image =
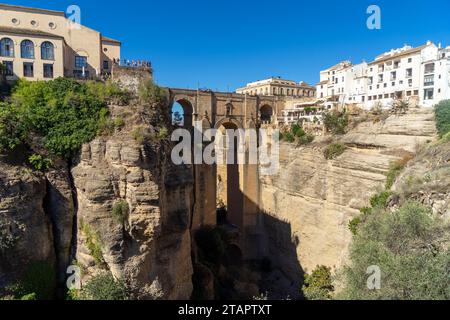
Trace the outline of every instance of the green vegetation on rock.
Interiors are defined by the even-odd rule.
[[[314,136],[310,134],[307,134],[299,124],[293,124],[289,130],[287,130],[281,134],[280,135],[280,140],[292,143],[296,142],[299,145],[305,145],[310,143],[314,141]]]
[[[127,300],[127,292],[126,287],[123,281],[114,278],[110,272],[103,272],[99,274],[92,277],[82,288],[78,294],[70,293],[70,299],[75,300],[88,300],[104,301],[111,300],[109,301]]]
[[[324,153],[324,155],[325,159],[329,160],[333,160],[335,159],[344,153],[347,148],[345,145],[338,143],[333,143],[325,148]]]
[[[112,213],[113,217],[117,223],[123,225],[128,218],[129,212],[129,206],[127,202],[128,201],[122,200],[115,203],[112,208]]]
[[[308,300],[328,300],[332,299],[332,294],[334,290],[333,282],[331,272],[331,268],[324,266],[318,266],[310,275],[306,274],[304,282],[303,291],[304,297]]]
[[[10,104],[3,105],[0,109],[0,149],[13,149],[20,144],[31,145],[36,148],[44,148],[54,155],[68,158],[78,151],[83,143],[90,141],[95,137],[99,129],[99,125],[108,114],[105,101],[99,93],[90,89],[89,85],[85,83],[82,84],[70,79],[60,78],[49,82],[41,81],[31,82],[23,80],[18,81],[13,90]]]
[[[337,298],[357,300],[376,299],[424,300],[433,299],[446,300],[450,299],[450,251],[446,243],[442,241],[450,230],[450,227],[438,218],[433,218],[430,209],[418,203],[408,202],[393,214],[385,210],[374,210],[359,227],[359,232],[354,238],[350,253],[350,265],[344,268],[343,277],[344,289]],[[381,290],[369,290],[367,286],[367,268],[374,265],[379,267],[381,271]]]
[[[96,232],[92,229],[90,225],[82,221],[80,222],[81,228],[81,229],[86,239],[86,245],[91,255],[94,259],[96,264],[102,266],[100,265],[104,265],[104,261],[102,251],[101,244],[98,236]]]
[[[348,113],[344,112],[332,111],[334,112],[329,112],[324,114],[324,118],[323,119],[326,130],[331,133],[335,135],[341,135],[346,133],[349,123],[349,118]]]
[[[450,132],[450,100],[444,100],[446,101],[441,101],[435,108],[436,123],[438,131],[439,134],[441,138],[443,137]]]

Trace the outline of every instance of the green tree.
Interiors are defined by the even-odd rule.
[[[372,299],[405,300],[450,300],[450,250],[443,241],[450,230],[450,226],[437,218],[433,218],[431,210],[423,205],[413,202],[408,202],[395,212],[391,213],[384,210],[374,210],[359,227],[359,231],[355,237],[350,252],[350,265],[344,268],[342,274],[345,287],[337,298],[363,300]],[[369,290],[367,286],[367,268],[374,265],[378,266],[382,273],[380,290]]]
[[[310,275],[306,274],[303,289],[303,293],[306,299],[311,300],[331,300],[334,289],[331,272],[331,268],[324,266],[318,266]]]

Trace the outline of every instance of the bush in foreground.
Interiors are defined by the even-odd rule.
[[[447,100],[440,102],[435,108],[436,123],[438,131],[439,134],[441,138],[445,135],[450,132],[450,100]]]
[[[408,202],[393,214],[384,210],[375,210],[371,215],[367,216],[353,242],[350,253],[350,265],[343,270],[343,278],[345,287],[338,298],[356,300],[378,299],[397,300],[445,300],[450,299],[450,249],[442,241],[450,230],[449,226],[431,216],[431,210],[418,203]],[[381,290],[369,290],[367,284],[367,268],[374,265],[378,266],[381,271]]]
[[[325,266],[318,266],[310,275],[306,275],[303,288],[303,293],[306,299],[311,300],[331,300],[334,289],[331,272],[331,269]]]
[[[110,300],[116,301],[121,300],[126,300],[127,296],[126,285],[120,280],[115,279],[110,272],[103,272],[91,278],[84,286],[78,296],[79,300],[95,300],[99,301]],[[72,300],[74,295],[72,293]]]

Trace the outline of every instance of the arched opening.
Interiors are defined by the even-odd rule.
[[[240,166],[238,163],[238,155],[239,137],[237,133],[238,127],[235,123],[229,122],[220,125],[218,129],[222,134],[223,139],[217,141],[216,148],[221,149],[219,153],[220,157],[217,167],[217,186],[218,222],[222,224],[230,224],[240,228],[242,224],[243,210],[243,195],[240,186]]]
[[[260,118],[262,122],[270,122],[272,121],[273,113],[273,109],[271,106],[267,105],[263,105],[260,109]]]
[[[41,44],[41,59],[44,60],[53,60],[55,59],[54,50],[54,45],[50,42],[46,41]]]
[[[9,38],[4,38],[0,40],[0,56],[5,57],[14,57],[14,42]]]
[[[26,59],[33,59],[35,58],[34,47],[34,43],[30,40],[23,40],[21,43],[21,58]]]
[[[189,128],[193,126],[193,108],[190,102],[186,100],[182,99],[175,102],[174,103],[172,107],[172,124],[177,127],[182,127]]]

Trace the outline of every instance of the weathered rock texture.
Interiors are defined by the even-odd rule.
[[[348,228],[349,221],[360,214],[359,209],[368,205],[370,197],[384,187],[387,172],[392,161],[400,159],[407,152],[414,152],[419,145],[432,140],[435,136],[434,114],[430,111],[415,111],[403,116],[391,116],[386,121],[377,123],[367,122],[362,123],[348,134],[338,139],[349,147],[346,152],[335,160],[329,161],[324,159],[323,150],[327,144],[318,142],[306,147],[296,148],[291,145],[283,144],[280,150],[281,165],[278,175],[261,178],[261,208],[265,212],[264,217],[267,240],[267,255],[287,276],[298,275],[302,270],[310,273],[318,264],[333,267],[341,267],[346,260],[348,246],[351,240],[351,234]]]
[[[25,153],[0,157],[0,295],[5,287],[16,282],[25,272],[30,263],[45,261],[56,267],[60,284],[64,284],[67,266],[75,259],[82,268],[84,282],[100,271],[107,270],[125,281],[133,299],[190,299],[192,292],[192,266],[190,228],[194,206],[192,168],[173,165],[170,158],[171,146],[163,126],[170,126],[170,116],[166,106],[150,106],[141,107],[111,107],[113,117],[124,117],[125,126],[84,145],[79,156],[71,165],[65,161],[55,160],[53,168],[45,174],[36,172],[22,164],[27,163]],[[113,206],[118,203],[127,203],[129,210],[122,221],[113,215]]]
[[[192,291],[192,272],[190,237],[189,229],[192,209],[192,176],[189,168],[175,167],[171,165],[169,144],[163,139],[158,142],[140,143],[136,142],[129,130],[135,130],[137,126],[133,126],[107,138],[98,138],[83,147],[78,165],[73,168],[72,172],[78,200],[78,226],[77,261],[87,268],[87,274],[91,275],[103,268],[111,270],[114,275],[125,280],[136,299],[189,299]],[[87,225],[101,248],[104,265],[98,265],[86,243],[90,240],[85,231]],[[127,201],[130,211],[123,224],[113,218],[113,205],[121,201]]]
[[[410,162],[405,170],[401,173],[393,187],[393,191],[401,196],[393,199],[394,209],[407,200],[414,200],[432,208],[433,214],[446,220],[450,220],[450,142],[443,142],[441,141],[430,146],[421,152],[414,160]]]
[[[10,285],[22,275],[30,263],[37,261],[47,261],[51,263],[55,263],[55,253],[53,243],[53,235],[49,216],[44,210],[43,205],[46,192],[46,180],[42,174],[34,173],[29,169],[20,165],[11,163],[3,156],[0,160],[0,293],[6,286]]]

